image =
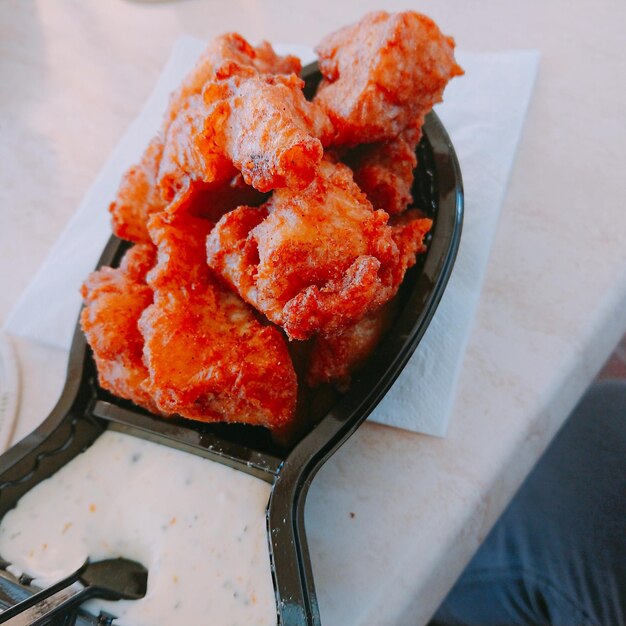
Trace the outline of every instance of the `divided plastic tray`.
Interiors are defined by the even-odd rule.
[[[368,362],[355,376],[348,392],[334,400],[330,409],[295,441],[285,447],[277,446],[263,429],[238,425],[208,425],[181,419],[161,419],[114,397],[99,388],[94,365],[82,332],[77,327],[72,345],[65,388],[57,405],[42,425],[0,457],[0,519],[31,488],[55,472],[91,444],[105,429],[110,428],[181,449],[225,464],[264,480],[273,485],[267,511],[267,529],[277,604],[278,623],[282,626],[317,626],[321,624],[304,525],[304,505],[309,486],[320,467],[364,421],[391,386],[416,348],[436,309],[452,270],[461,236],[463,213],[463,192],[460,168],[449,137],[436,115],[432,113],[426,118],[423,137],[417,149],[418,163],[413,191],[416,206],[435,221],[427,240],[428,250],[408,273],[400,290],[393,324]],[[18,580],[4,570],[0,561],[0,606],[13,604],[33,591],[27,578]],[[93,617],[80,612],[56,620],[54,624],[101,625],[110,624],[112,616]],[[116,265],[127,244],[112,236],[97,266]],[[307,79],[307,90],[311,93],[320,78],[316,68],[310,66],[302,73]]]

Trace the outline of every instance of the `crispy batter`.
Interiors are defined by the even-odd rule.
[[[324,78],[314,99],[328,112],[336,128],[336,144],[370,143],[394,138],[407,128],[419,128],[427,112],[441,99],[446,83],[455,76],[462,74],[462,69],[453,61],[454,39],[443,36],[433,21],[423,15],[410,11],[391,15],[383,11],[368,14],[358,23],[344,28],[324,38],[317,48],[320,68]]]
[[[351,374],[363,364],[371,354],[388,328],[391,320],[392,307],[390,302],[367,316],[341,333],[330,337],[319,336],[315,338],[307,375],[307,382],[310,386],[315,387],[323,383],[335,383],[339,388],[344,390],[349,387],[351,380]]]
[[[406,271],[416,263],[416,255],[425,252],[424,239],[431,229],[433,224],[432,220],[423,216],[421,211],[413,209],[391,219],[390,224],[393,239],[399,250],[399,260],[391,269],[391,280],[395,287],[392,296],[396,293],[397,289],[404,278]]]
[[[161,131],[150,143],[139,164],[130,168],[122,179],[116,199],[111,205],[113,232],[121,238],[140,243],[150,242],[146,226],[149,216],[165,208],[179,192],[186,193],[189,187],[189,179],[227,186],[237,172],[228,158],[202,137],[202,130],[209,110],[200,94],[209,81],[238,74],[248,75],[252,73],[273,74],[299,74],[301,67],[300,60],[293,56],[277,56],[267,41],[255,48],[235,32],[217,38],[210,44],[181,86],[172,96]],[[217,123],[218,113],[211,108],[213,122]]]
[[[326,114],[314,104],[306,101],[302,92],[302,81],[294,75],[286,76],[261,75],[250,73],[246,75],[237,74],[225,80],[207,83],[202,96],[193,96],[189,98],[170,127],[166,137],[159,177],[159,184],[163,196],[170,200],[191,182],[199,181],[210,185],[230,179],[238,169],[247,183],[263,193],[278,187],[287,186],[298,189],[306,187],[314,177],[316,168],[323,155],[322,139],[327,142],[332,132],[332,126]]]
[[[155,139],[151,143],[140,164],[132,168],[126,173],[116,199],[110,206],[114,234],[121,238],[138,243],[151,242],[147,228],[147,221],[153,213],[165,210],[169,213],[184,211],[216,221],[225,213],[242,204],[257,206],[267,199],[267,195],[261,193],[245,183],[240,173],[229,164],[225,168],[226,174],[217,182],[209,183],[184,181],[184,186],[177,191],[169,204],[164,200],[156,186],[156,168],[162,152],[162,145]]]
[[[177,116],[180,109],[191,96],[200,95],[205,85],[216,78],[250,70],[263,74],[300,74],[301,62],[297,57],[289,55],[283,57],[276,54],[270,44],[264,41],[258,47],[254,47],[250,44],[240,35],[236,33],[230,33],[218,37],[212,41],[201,56],[192,70],[187,76],[180,87],[171,97],[166,124]]]
[[[364,192],[375,209],[382,209],[391,215],[401,214],[412,202],[411,190],[414,178],[413,172],[418,163],[415,153],[417,142],[409,142],[403,134],[394,139],[372,144],[364,144],[352,149],[345,158],[345,162],[353,169],[355,181]]]
[[[307,372],[307,383],[313,387],[323,383],[333,383],[342,390],[348,389],[351,381],[351,374],[365,363],[389,327],[397,308],[397,298],[390,300],[358,322],[348,327],[341,333],[329,336],[319,335],[315,338]],[[422,218],[419,211],[413,210],[405,213],[400,217],[393,218],[391,222],[392,236],[400,251],[401,257],[395,279],[401,282],[404,276],[402,268],[407,269],[415,263],[415,254],[423,251],[423,238],[430,229],[432,224],[431,220]]]
[[[217,283],[205,262],[204,241],[212,226],[211,222],[182,213],[175,217],[159,214],[150,219],[149,230],[158,249],[158,263],[149,275],[148,282],[154,290],[154,303],[145,310],[140,319],[139,326],[145,339],[144,358],[149,370],[150,378],[146,386],[161,411],[207,422],[216,421],[242,422],[276,428],[290,422],[295,410],[297,387],[296,376],[283,338],[276,328],[261,325],[251,310],[240,298]]]
[[[218,184],[223,183],[233,178],[238,173],[230,158],[225,154],[216,139],[221,138],[229,112],[227,97],[229,93],[225,85],[216,85],[214,100],[208,102],[200,95],[193,95],[181,106],[177,115],[170,125],[166,135],[158,175],[158,184],[161,196],[169,203],[181,192],[187,189],[192,183]],[[211,119],[212,133],[204,133],[207,118]]]
[[[421,249],[423,235],[431,226],[430,220],[407,220],[397,227],[389,227],[387,213],[373,210],[371,205],[354,182],[349,167],[324,159],[315,180],[302,193],[280,188],[262,208],[240,207],[222,218],[207,240],[207,261],[238,293],[275,323],[283,327],[290,338],[304,340],[319,332],[325,335],[336,334],[386,302],[395,294],[407,268],[414,263],[415,253]]]
[[[146,227],[147,221],[150,215],[161,210],[165,207],[165,203],[156,187],[157,176],[163,150],[162,140],[157,136],[149,144],[139,164],[132,167],[124,174],[115,201],[108,207],[112,217],[112,230],[117,236],[127,240],[139,243],[149,243],[150,239]]]
[[[270,44],[264,41],[257,49],[235,32],[217,38],[209,45],[181,86],[172,96],[163,131],[166,147],[159,177],[159,182],[163,194],[169,201],[184,186],[187,178],[211,183],[231,178],[234,174],[231,160],[223,150],[225,141],[220,136],[225,132],[224,125],[231,110],[231,104],[228,100],[233,94],[233,89],[222,82],[231,77],[248,78],[261,74],[270,76],[276,74],[299,74],[302,66],[298,58],[293,56],[282,57],[275,54]],[[201,96],[209,85],[209,93]]]
[[[313,179],[316,168],[323,155],[322,144],[328,142],[333,131],[330,121],[324,112],[316,105],[306,100],[302,91],[303,81],[293,74],[289,76],[264,76],[234,77],[227,82],[231,93],[229,100],[230,114],[223,137],[215,140],[241,172],[245,181],[263,193],[284,186],[296,189],[304,189]],[[214,91],[222,86],[209,85],[205,91],[205,99],[212,100]],[[205,123],[205,134],[216,127],[213,114]]]
[[[116,395],[127,399],[155,413],[159,412],[150,395],[143,387],[149,373],[142,360],[143,340],[137,325],[141,313],[152,301],[152,291],[145,281],[146,273],[156,261],[154,247],[149,244],[135,245],[126,254],[119,268],[105,267],[89,275],[81,290],[85,304],[81,317],[81,326],[92,349],[97,368],[100,385]]]

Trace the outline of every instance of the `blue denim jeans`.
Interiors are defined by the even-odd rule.
[[[596,383],[585,395],[437,611],[431,626],[490,625],[620,626],[626,624],[626,381]]]

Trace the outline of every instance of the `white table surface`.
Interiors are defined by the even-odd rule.
[[[626,211],[624,173],[626,166],[626,85],[625,2],[603,0],[579,2],[426,0],[419,3],[361,0],[294,2],[275,0],[132,2],[125,0],[2,0],[0,8],[0,322],[6,316],[44,258],[101,166],[147,97],[177,36],[186,32],[206,39],[234,29],[250,39],[314,44],[324,34],[384,4],[387,10],[414,8],[432,16],[462,49],[482,51],[537,47],[542,53],[538,79],[498,230],[461,379],[449,436],[444,441],[367,423],[318,474],[308,499],[307,526],[324,626],[373,625],[410,626],[424,624],[626,329]],[[15,339],[24,385],[15,439],[21,438],[43,419],[56,400],[64,379],[66,354]]]

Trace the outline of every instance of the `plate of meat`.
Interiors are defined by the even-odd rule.
[[[0,516],[13,507],[23,494],[60,468],[109,428],[215,460],[273,484],[267,511],[267,530],[280,625],[320,624],[303,520],[306,492],[317,470],[362,423],[392,385],[425,333],[450,276],[461,237],[463,204],[461,172],[450,139],[433,110],[449,80],[462,73],[453,56],[454,43],[427,17],[411,12],[392,15],[380,11],[325,38],[317,48],[318,63],[302,68],[297,57],[278,57],[268,43],[255,48],[236,33],[216,38],[172,98],[161,128],[138,163],[126,173],[110,209],[114,234],[83,288],[84,305],[73,342],[66,386],[59,404],[37,431],[0,457]]]

